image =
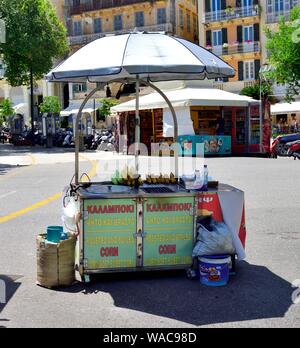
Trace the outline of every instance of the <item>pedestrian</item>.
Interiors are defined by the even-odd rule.
[[[222,114],[220,115],[219,115],[216,121],[216,134],[219,135],[224,135],[225,127],[225,121]]]
[[[298,123],[296,117],[296,115],[292,115],[291,125],[290,129],[292,134],[293,133],[296,133],[298,129]]]

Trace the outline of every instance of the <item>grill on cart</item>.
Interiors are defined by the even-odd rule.
[[[168,187],[161,186],[159,187],[150,187],[142,188],[142,192],[143,191],[147,193],[151,193],[149,194],[154,193],[156,194],[161,193],[174,193],[174,191]]]

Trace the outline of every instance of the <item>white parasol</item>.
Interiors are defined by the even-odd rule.
[[[125,35],[109,36],[98,39],[80,49],[67,59],[52,70],[47,76],[47,81],[58,82],[100,82],[104,83],[116,81],[136,83],[136,143],[138,144],[140,139],[139,108],[139,90],[140,82],[149,86],[161,94],[166,101],[172,113],[174,122],[174,142],[177,143],[177,123],[175,111],[167,97],[152,82],[175,80],[201,80],[206,78],[211,79],[234,76],[235,70],[217,56],[203,48],[183,39],[161,33],[134,32]],[[78,184],[79,161],[78,157],[79,147],[79,132],[76,132],[75,180]],[[82,110],[88,100],[101,87],[98,87],[87,96],[78,113],[76,125],[77,131]],[[136,150],[136,158],[139,151],[137,145]]]

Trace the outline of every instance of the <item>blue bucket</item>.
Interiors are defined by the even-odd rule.
[[[54,243],[58,243],[60,242],[63,231],[63,227],[61,226],[49,226],[47,229],[47,241]]]
[[[204,285],[211,286],[224,286],[228,284],[229,278],[229,266],[231,259],[229,255],[216,255],[212,256],[207,256],[199,257],[200,283]]]

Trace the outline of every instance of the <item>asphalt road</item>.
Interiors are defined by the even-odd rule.
[[[49,290],[36,286],[36,256],[35,235],[45,231],[47,225],[60,224],[61,200],[57,199],[0,224],[0,278],[6,280],[8,301],[5,305],[0,305],[0,327],[192,327],[196,326],[237,327],[300,327],[300,304],[293,304],[291,297],[294,290],[291,285],[293,281],[300,278],[300,162],[287,159],[272,160],[259,158],[213,158],[207,160],[210,174],[220,181],[233,185],[245,191],[246,199],[247,246],[247,260],[239,263],[237,275],[231,279],[228,286],[220,288],[209,288],[202,286],[196,281],[187,280],[182,272],[173,272],[100,276],[95,283],[89,286],[77,284],[69,288],[58,291]],[[44,200],[60,192],[68,183],[73,173],[73,163],[69,161],[49,163],[45,161],[28,167],[16,167],[12,164],[0,164],[0,218]],[[91,168],[91,163],[85,161],[83,165],[88,172]]]

